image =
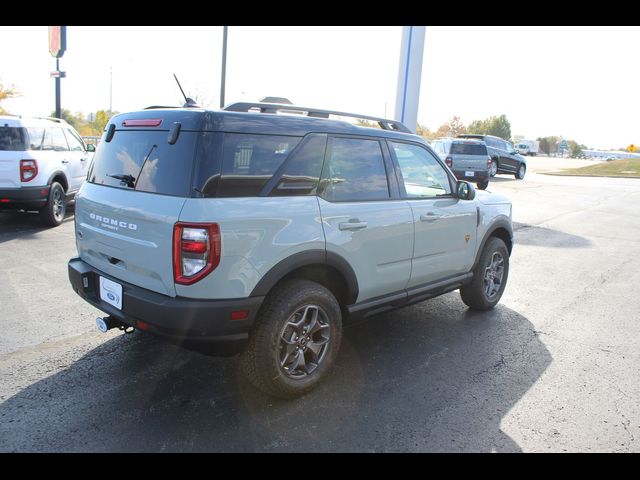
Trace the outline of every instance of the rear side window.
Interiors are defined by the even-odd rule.
[[[338,202],[355,201],[383,200],[390,198],[388,183],[380,143],[376,140],[345,138],[330,138],[328,147],[327,158],[324,165],[321,182],[321,195],[325,200]]]
[[[206,196],[229,197],[238,197],[257,196],[300,141],[302,137],[248,134],[224,133],[203,133],[199,153],[200,161],[195,182],[196,188]]]
[[[28,149],[27,129],[20,127],[0,126],[0,151],[23,151]]]
[[[450,153],[453,154],[476,155],[487,155],[487,150],[486,145],[477,143],[452,143]]]
[[[45,131],[45,136],[42,149],[44,150],[63,151],[68,151],[69,149],[66,139],[62,130],[62,128],[47,128]]]
[[[270,196],[315,195],[322,169],[327,141],[327,135],[312,134],[292,155],[284,164],[281,172],[278,173],[277,183],[270,193]]]
[[[43,127],[27,127],[28,134],[29,138],[29,150],[42,150],[45,130]]]
[[[117,131],[110,142],[102,141],[98,147],[88,174],[87,181],[97,184],[152,193],[180,196],[190,196],[190,183],[197,133],[183,131],[174,145],[170,145],[167,140],[168,131],[146,131],[130,130],[128,131]]]

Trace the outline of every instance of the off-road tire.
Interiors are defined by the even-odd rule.
[[[473,271],[473,278],[470,283],[460,288],[460,294],[463,302],[472,309],[481,310],[488,310],[493,308],[499,301],[504,291],[507,282],[509,270],[509,253],[504,241],[496,237],[490,237],[485,246],[477,264]],[[485,282],[488,269],[494,257],[494,254],[498,254],[502,258],[503,264],[503,273],[501,278],[499,288],[494,295],[488,296],[486,290],[488,285]]]
[[[266,394],[281,398],[294,398],[305,394],[317,386],[335,362],[342,338],[342,319],[340,306],[332,293],[322,285],[308,280],[294,279],[285,281],[278,285],[269,293],[250,332],[249,344],[240,355],[240,369],[250,383]],[[303,378],[291,378],[280,365],[282,352],[282,333],[290,317],[307,305],[318,306],[327,319],[329,338],[325,352],[316,369]]]

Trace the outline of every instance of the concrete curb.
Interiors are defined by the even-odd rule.
[[[617,175],[619,176],[611,175],[600,175],[578,174],[565,173],[555,172],[534,172],[537,174],[557,176],[562,176],[585,177],[594,177],[615,178],[636,179],[640,179],[640,176],[629,176]]]

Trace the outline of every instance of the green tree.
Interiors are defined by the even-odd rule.
[[[505,114],[498,116],[492,116],[484,120],[475,120],[468,125],[467,129],[467,133],[486,134],[499,137],[509,141],[511,137],[511,126]]]
[[[65,121],[71,125],[77,130],[78,130],[80,126],[80,122],[78,118],[71,113],[68,109],[61,109],[61,118]],[[56,113],[55,110],[51,112],[50,117],[55,117]]]
[[[550,153],[550,146],[549,142],[548,137],[538,137],[537,140],[539,143],[539,147],[540,151],[541,151],[547,155],[551,154]]]
[[[0,80],[0,102],[6,99],[13,98],[21,95],[13,85],[5,86]],[[5,115],[10,113],[0,106],[0,115]]]
[[[467,133],[474,134],[486,134],[488,129],[486,124],[486,120],[473,120],[467,127]]]
[[[97,132],[96,135],[101,135],[105,128],[105,127],[109,120],[109,115],[107,111],[103,110],[98,110],[96,113],[95,119],[92,123],[93,128]]]
[[[569,156],[572,158],[581,158],[585,157],[585,155],[580,144],[573,140],[570,140],[566,143],[568,143],[569,152]]]
[[[537,137],[540,144],[539,148],[547,155],[554,154],[558,151],[558,145],[562,139],[560,136],[549,136],[545,137]]]

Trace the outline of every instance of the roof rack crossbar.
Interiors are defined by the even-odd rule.
[[[306,112],[307,116],[318,118],[329,118],[329,115],[334,115],[374,121],[384,130],[394,130],[406,133],[414,133],[399,121],[358,114],[328,110],[298,106],[286,104],[262,103],[238,102],[227,105],[224,109],[225,111],[246,112],[257,109],[262,113],[276,113],[279,111],[302,112]]]

